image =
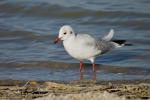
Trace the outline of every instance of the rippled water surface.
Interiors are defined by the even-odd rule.
[[[78,67],[79,69],[78,61],[69,56],[65,51],[62,44],[58,45],[54,45],[53,41],[57,34],[59,29],[62,25],[67,24],[71,25],[77,33],[87,33],[96,37],[101,37],[109,32],[110,28],[114,28],[116,32],[114,38],[115,39],[120,39],[127,40],[127,43],[132,44],[131,46],[127,46],[114,50],[111,52],[101,56],[97,58],[96,62],[97,66],[97,80],[117,80],[146,79],[150,79],[150,16],[149,7],[150,1],[148,0],[127,0],[123,1],[117,0],[107,0],[103,1],[97,0],[83,0],[85,1],[77,0],[74,1],[60,0],[0,0],[0,79],[15,79],[26,80],[30,79],[43,80],[59,80],[63,81],[68,80],[77,80],[79,77]],[[83,74],[86,79],[92,79],[92,68],[90,62],[86,61]]]

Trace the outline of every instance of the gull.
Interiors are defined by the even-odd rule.
[[[80,68],[79,70],[81,74],[82,72],[83,66],[83,62],[84,60],[88,60],[92,63],[94,75],[94,78],[92,79],[96,80],[96,67],[95,60],[97,56],[104,54],[114,49],[115,48],[122,47],[123,45],[123,43],[117,43],[117,41],[112,41],[112,38],[114,34],[114,29],[111,29],[109,33],[107,35],[100,39],[97,39],[91,36],[92,35],[84,34],[75,34],[74,30],[73,29],[70,25],[65,25],[60,28],[59,33],[55,40],[54,41],[55,44],[61,42],[59,41],[63,41],[63,44],[65,49],[68,53],[70,55],[74,58],[80,61]],[[80,74],[80,78],[82,81],[82,77]]]

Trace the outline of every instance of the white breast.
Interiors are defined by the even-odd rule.
[[[94,39],[90,37],[90,38],[86,36],[86,38],[83,36],[79,36],[75,38],[66,39],[68,40],[63,41],[63,45],[64,45],[66,51],[73,57],[79,60],[88,59],[99,54],[100,54],[101,51],[96,49],[94,45],[90,44],[92,45],[87,45],[88,43],[92,43],[92,40],[94,43]]]

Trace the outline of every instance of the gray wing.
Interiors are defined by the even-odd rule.
[[[96,49],[101,50],[101,54],[103,54],[109,51],[110,51],[115,48],[114,44],[112,42],[108,41],[101,40],[97,40],[95,43],[95,48],[98,48]]]
[[[115,48],[114,43],[113,42],[101,39],[102,40],[98,39],[98,40],[94,38],[87,34],[81,34],[76,36],[78,37],[76,38],[78,42],[79,41],[80,44],[83,44],[83,46],[90,47],[90,48],[94,48],[101,51],[101,54],[103,54],[107,52],[113,50],[111,49]]]

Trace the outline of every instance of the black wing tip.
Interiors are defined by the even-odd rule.
[[[120,44],[120,45],[125,43],[127,41],[125,40],[111,40],[114,42]]]
[[[132,46],[134,44],[129,43],[128,44],[126,40],[111,40],[114,42],[119,44],[120,45],[124,44],[126,46]]]

